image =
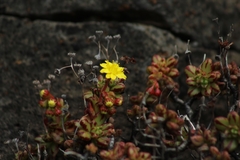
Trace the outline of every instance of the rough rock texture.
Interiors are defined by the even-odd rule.
[[[229,31],[229,27],[233,22],[235,30],[232,38],[234,45],[230,53],[230,59],[235,59],[239,65],[240,61],[238,52],[240,44],[240,38],[237,36],[240,30],[238,30],[240,23],[238,19],[240,2],[234,0],[224,1],[205,0],[200,2],[186,1],[179,1],[141,0],[135,1],[131,0],[113,1],[108,2],[99,0],[75,0],[67,1],[47,0],[43,1],[23,0],[0,0],[0,7],[0,115],[0,128],[1,132],[0,147],[0,159],[12,159],[12,154],[9,148],[5,145],[3,145],[4,141],[17,137],[19,130],[28,130],[31,136],[37,135],[43,131],[41,111],[38,107],[38,95],[32,84],[33,80],[38,79],[42,80],[46,78],[48,74],[53,73],[55,68],[59,68],[69,64],[68,52],[73,52],[77,53],[75,60],[81,64],[92,59],[97,54],[98,50],[97,46],[88,39],[89,35],[94,35],[96,30],[104,30],[104,36],[119,34],[121,35],[120,43],[116,46],[120,55],[127,55],[136,59],[138,63],[127,66],[130,72],[126,83],[127,87],[126,94],[134,94],[145,89],[143,85],[146,81],[145,67],[150,63],[152,54],[160,53],[166,55],[176,53],[175,44],[177,47],[177,51],[181,59],[184,60],[184,53],[186,49],[186,40],[191,39],[190,48],[193,53],[194,63],[199,64],[202,59],[202,55],[206,52],[208,57],[213,57],[218,51],[217,46],[217,36],[218,26],[211,20],[219,16],[220,22],[221,33],[224,37]],[[70,111],[74,113],[72,117],[79,117],[83,112],[84,108],[81,101],[81,87],[77,82],[71,70],[65,70],[60,77],[56,78],[52,85],[52,92],[56,95],[67,94],[69,103],[71,107]],[[126,132],[123,134],[127,135],[127,122],[121,120],[122,124],[115,124]],[[124,117],[123,113],[127,106],[126,103],[117,116],[119,118]],[[182,61],[179,66],[181,74],[186,61]],[[181,95],[183,98],[187,90],[183,87]],[[180,84],[184,83],[184,79],[179,79]],[[94,61],[95,65],[100,62]]]
[[[236,0],[231,0],[227,1],[221,0],[205,0],[197,2],[190,0],[183,1],[173,0],[164,1],[158,0],[131,0],[109,1],[107,2],[103,0],[74,0],[68,1],[48,0],[35,2],[34,0],[3,0],[0,3],[1,13],[12,15],[25,16],[32,18],[53,19],[57,17],[61,21],[68,21],[68,15],[72,17],[75,21],[81,21],[93,19],[96,20],[98,19],[114,21],[123,21],[148,23],[165,28],[175,34],[182,37],[185,40],[189,38],[193,41],[197,42],[200,46],[216,46],[216,42],[218,26],[211,21],[219,16],[221,32],[221,36],[225,36],[229,31],[229,26],[234,23],[234,28],[239,28],[240,22],[238,21],[240,9],[240,2]],[[239,36],[237,36],[240,31],[236,30],[233,36],[233,40],[236,44],[240,43]],[[240,44],[234,46],[239,49]]]

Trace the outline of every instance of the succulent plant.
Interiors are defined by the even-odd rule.
[[[192,65],[188,65],[185,69],[185,73],[187,74],[187,78],[186,82],[189,86],[188,93],[190,96],[202,95],[203,96],[209,96],[215,93],[221,92],[220,91],[220,89],[217,83],[217,80],[220,78],[221,74],[219,71],[213,71],[212,64],[212,60],[210,59],[206,59],[200,66],[199,68]]]
[[[85,141],[91,141],[96,144],[96,146],[103,148],[106,148],[109,144],[110,139],[109,136],[113,135],[115,132],[114,128],[112,123],[105,123],[106,118],[101,114],[99,113],[95,115],[96,116],[92,119],[91,120],[90,116],[86,115],[81,118],[79,122],[76,123],[76,126],[79,127],[77,134],[79,138]]]
[[[129,160],[150,160],[152,155],[146,152],[140,152],[140,148],[136,147],[133,143],[129,142],[128,143],[120,142],[116,142],[113,149],[111,150],[102,150],[100,153],[101,158],[104,160],[116,160],[120,159]]]
[[[222,133],[223,135],[224,140],[223,141],[223,147],[225,150],[232,151],[236,149],[239,146],[240,142],[240,118],[237,112],[233,111],[231,111],[228,115],[227,117],[218,117],[214,119],[216,129]]]

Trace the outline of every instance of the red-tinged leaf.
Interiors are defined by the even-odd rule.
[[[178,58],[177,60],[176,58],[172,56],[173,57],[169,57],[166,61],[166,66],[170,68],[171,68],[175,67],[178,62]]]
[[[96,114],[92,122],[92,125],[95,126],[99,126],[103,124],[104,124],[108,117],[100,113]]]
[[[113,86],[110,90],[114,92],[115,93],[122,93],[123,92],[125,88],[125,84],[123,83],[118,83],[118,84]]]
[[[104,159],[111,160],[111,159],[114,155],[113,156],[112,151],[109,151],[104,150],[100,151],[100,157]]]
[[[154,73],[148,76],[148,80],[149,79],[159,80],[163,78],[163,73],[161,72],[157,72],[155,73]]]
[[[221,77],[221,73],[218,71],[215,71],[211,72],[211,73],[208,78],[209,81],[212,82],[217,80]]]
[[[58,134],[54,132],[50,134],[52,135],[50,136],[54,139],[53,140],[56,144],[60,144],[64,142],[64,137],[63,139],[62,134]]]
[[[112,123],[106,123],[101,126],[103,131],[105,131],[106,129],[106,131],[110,129],[113,129],[114,127]]]
[[[167,118],[172,120],[177,119],[178,116],[176,112],[172,110],[167,110]]]
[[[157,63],[161,61],[163,61],[161,60],[165,58],[162,58],[162,57],[158,55],[154,55],[152,58],[152,61],[156,63]]]
[[[188,79],[187,77],[186,83],[190,86],[196,86],[196,82],[194,78],[195,77],[189,77]]]
[[[42,137],[43,136],[38,136],[40,137],[36,137],[35,140],[36,141],[39,143],[44,143],[45,142]]]
[[[209,148],[208,144],[204,143],[203,145],[199,146],[197,150],[200,151],[208,151],[209,149]]]
[[[82,129],[81,129],[77,132],[77,136],[81,139],[86,141],[90,141],[91,139],[91,134],[88,132]]]
[[[108,137],[101,137],[96,140],[97,142],[97,146],[101,148],[107,148],[109,144],[110,140]]]
[[[179,130],[180,128],[181,127],[177,124],[173,122],[169,121],[166,123],[166,124],[169,129],[172,130]]]
[[[194,146],[198,147],[202,145],[204,143],[204,139],[203,136],[197,135],[193,135],[195,136],[190,137],[191,141],[194,145]]]
[[[179,72],[178,69],[174,68],[173,69],[172,68],[168,74],[168,76],[172,77],[176,77],[179,76]]]
[[[233,111],[229,113],[227,117],[229,124],[234,126],[234,125],[238,126],[240,122],[240,119],[238,113],[234,111]]]
[[[188,90],[188,94],[191,96],[195,96],[199,94],[201,90],[198,88],[194,87],[190,87]]]
[[[222,151],[221,156],[222,160],[231,160],[231,158],[228,152],[226,151]]]
[[[93,92],[89,90],[88,90],[84,92],[84,97],[85,99],[89,99],[89,98],[93,97]]]
[[[155,103],[158,99],[158,97],[153,95],[149,95],[146,100],[147,104],[151,104]]]
[[[211,146],[210,149],[211,154],[215,156],[219,155],[220,153],[217,147],[213,146]]]
[[[158,72],[158,68],[157,68],[154,66],[148,66],[147,68],[147,72],[150,73],[157,73]]]
[[[114,146],[114,154],[117,155],[119,156],[117,157],[122,157],[125,151],[125,146],[126,146],[124,142],[116,142]]]
[[[218,117],[216,118],[215,118],[214,122],[215,126],[217,129],[218,130],[222,132],[225,132],[226,129],[228,129],[229,125],[228,119],[224,117]]]
[[[210,59],[206,59],[201,65],[201,67],[200,65],[201,70],[207,74],[211,73],[212,71],[212,60]]]
[[[188,65],[187,67],[186,65],[185,72],[187,75],[187,77],[194,77],[196,74],[197,68],[196,67],[192,65]]]
[[[220,92],[220,89],[217,83],[211,83],[211,87],[214,92],[216,93]]]
[[[86,115],[82,117],[80,121],[80,124],[83,129],[87,131],[91,131],[91,120],[90,120],[88,115]]]
[[[140,158],[138,159],[145,160],[151,160],[151,154],[146,152],[140,152],[138,157]]]
[[[46,108],[48,104],[48,100],[41,100],[40,99],[39,104],[41,107]]]
[[[232,139],[226,138],[225,140],[224,138],[223,145],[224,149],[229,150],[227,151],[232,151],[236,149],[238,145],[238,141],[234,139]]]
[[[134,146],[130,147],[129,146],[127,153],[129,158],[132,159],[137,159],[138,157],[138,153],[139,149],[136,147],[132,147]]]
[[[201,90],[201,94],[207,97],[211,95],[212,91],[212,89],[210,85],[209,84],[206,88]]]

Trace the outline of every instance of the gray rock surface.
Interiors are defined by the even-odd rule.
[[[232,38],[236,45],[234,47],[239,50],[240,43],[239,34],[239,30],[236,29],[240,27],[239,17],[240,7],[240,2],[236,0],[230,0],[226,1],[222,0],[203,0],[198,2],[191,0],[179,1],[181,0],[170,0],[166,1],[156,0],[124,0],[116,1],[94,0],[75,0],[67,1],[49,0],[41,1],[27,0],[29,1],[21,0],[2,0],[0,3],[0,13],[11,15],[16,15],[22,17],[49,19],[55,19],[67,21],[71,19],[75,21],[98,20],[119,21],[138,22],[151,24],[168,30],[185,40],[190,39],[196,42],[201,46],[203,45],[209,47],[216,46],[218,27],[212,20],[218,17],[220,24],[221,36],[225,36],[229,31],[230,25],[234,24],[234,28],[236,28],[235,33]],[[70,19],[66,17],[72,17]]]
[[[198,64],[202,61],[202,56],[205,52],[208,57],[213,57],[218,51],[217,44],[218,34],[217,36],[218,26],[211,20],[219,16],[221,33],[224,37],[229,31],[229,27],[233,22],[235,30],[232,39],[234,43],[233,48],[230,52],[230,58],[235,60],[240,64],[239,51],[240,41],[238,28],[240,28],[239,15],[240,2],[233,0],[226,1],[206,0],[200,2],[171,0],[167,1],[153,0],[141,0],[135,1],[131,0],[113,1],[108,2],[100,0],[75,0],[67,1],[47,0],[43,1],[23,0],[0,0],[0,115],[0,128],[1,132],[0,147],[0,159],[12,159],[12,154],[10,150],[6,145],[2,145],[4,141],[18,137],[18,130],[28,130],[31,136],[37,135],[43,131],[41,111],[38,107],[38,97],[36,89],[33,86],[32,81],[36,79],[43,80],[56,69],[69,64],[68,52],[75,52],[77,55],[75,59],[78,63],[83,63],[89,60],[94,60],[93,57],[98,53],[98,47],[87,38],[95,33],[95,31],[100,30],[105,31],[103,36],[121,34],[120,42],[117,46],[117,50],[120,55],[125,55],[136,58],[137,64],[127,66],[130,72],[126,84],[127,88],[126,93],[131,95],[143,90],[146,79],[145,68],[149,65],[152,55],[158,53],[166,55],[170,55],[176,52],[175,46],[177,46],[177,51],[183,61],[178,65],[182,75],[185,64],[184,55],[187,40],[191,39],[190,48],[194,57],[194,63]],[[63,93],[67,95],[73,117],[79,117],[83,112],[84,108],[81,101],[81,87],[78,83],[71,70],[64,70],[62,75],[56,78],[52,85],[52,93],[59,97]],[[127,132],[128,127],[127,122],[121,121],[127,126],[116,124],[116,126],[121,128]],[[124,117],[123,112],[127,106],[126,103],[123,108],[119,110],[118,118]],[[184,79],[179,79],[180,84],[184,83]],[[187,92],[183,89],[182,96]],[[95,65],[100,62],[94,61]]]

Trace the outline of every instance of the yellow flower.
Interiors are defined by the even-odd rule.
[[[113,80],[117,79],[115,78],[126,79],[126,75],[124,73],[124,68],[119,66],[119,64],[113,61],[112,63],[107,60],[106,59],[105,63],[101,63],[100,66],[104,68],[100,70],[100,73],[106,73],[106,78]]]

